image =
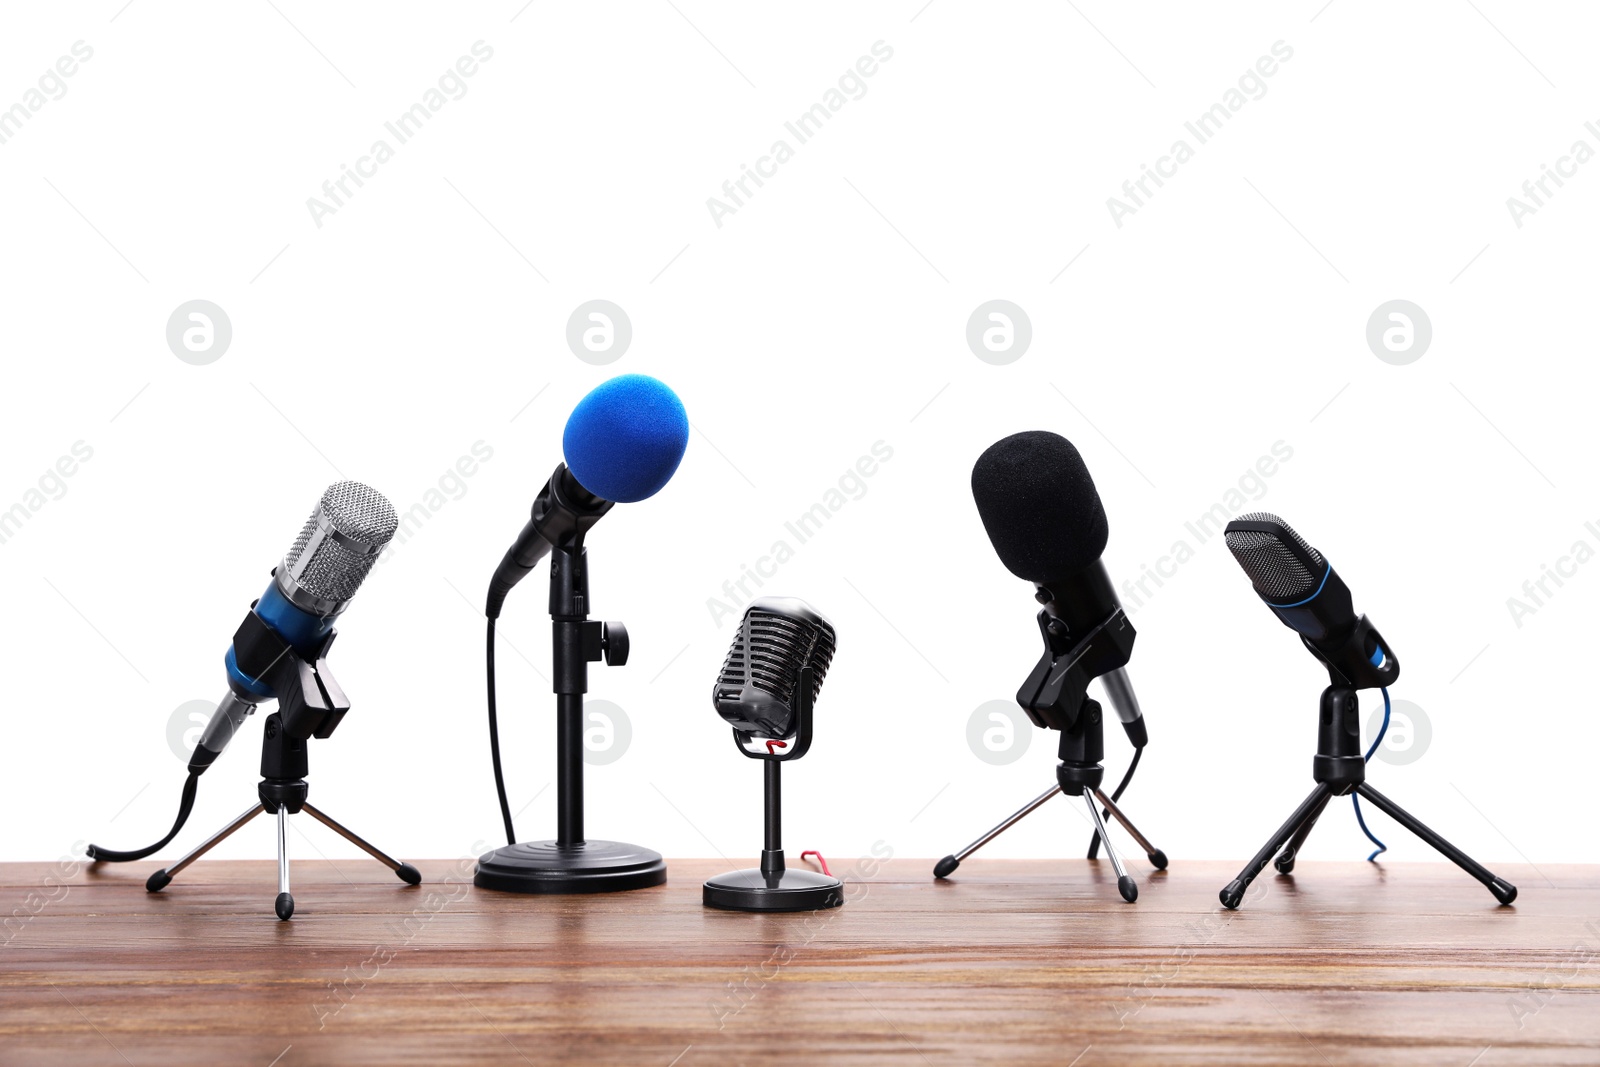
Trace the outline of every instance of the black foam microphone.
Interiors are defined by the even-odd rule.
[[[753,911],[794,911],[838,907],[844,902],[842,883],[830,875],[786,867],[781,841],[781,793],[780,764],[806,755],[812,740],[812,708],[837,646],[833,624],[808,604],[794,597],[760,597],[748,607],[712,691],[713,707],[732,726],[735,745],[743,755],[765,762],[765,838],[759,867],[730,872],[708,880],[703,886],[703,903],[708,907]]]
[[[1354,611],[1350,590],[1325,558],[1280,517],[1269,513],[1254,511],[1230,522],[1225,530],[1225,541],[1259,596],[1287,627],[1295,631],[1308,649],[1329,669],[1333,682],[1361,688],[1385,687],[1397,680],[1400,668],[1397,660],[1370,620]]]
[[[1071,647],[1097,631],[1107,635],[1094,662],[1104,670],[1094,670],[1134,747],[1143,748],[1148,739],[1142,713],[1125,668],[1134,636],[1101,558],[1110,534],[1107,519],[1095,485],[1077,449],[1067,439],[1049,431],[1027,431],[997,441],[980,456],[971,473],[972,490],[982,523],[1002,563],[1017,577],[1036,583],[1036,598],[1044,607],[1039,620],[1047,638]],[[1037,725],[1061,730],[1072,723],[1052,720],[1048,711],[1035,715],[1040,686],[1050,684],[1049,678],[1031,678],[1017,698]]]
[[[986,449],[975,463],[970,480],[980,518],[1000,560],[1015,576],[1035,583],[1035,598],[1043,607],[1036,617],[1045,650],[1015,697],[1034,725],[1060,732],[1056,785],[965,848],[938,861],[932,873],[946,879],[968,856],[1058,793],[1085,799],[1095,826],[1087,857],[1094,860],[1103,841],[1116,872],[1119,894],[1131,904],[1139,889],[1106,836],[1105,818],[1114,817],[1135,838],[1155,868],[1166,869],[1167,857],[1139,832],[1116,805],[1131,782],[1149,739],[1145,722],[1126,672],[1136,634],[1115,594],[1102,558],[1110,530],[1098,493],[1078,450],[1060,434],[1033,430],[1008,436]],[[1108,797],[1102,790],[1104,749],[1102,704],[1088,696],[1089,683],[1098,678],[1135,751],[1119,784]]]

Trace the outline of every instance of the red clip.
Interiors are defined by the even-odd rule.
[[[773,754],[777,748],[787,748],[788,742],[781,740],[768,739],[766,743],[768,750],[768,754]]]

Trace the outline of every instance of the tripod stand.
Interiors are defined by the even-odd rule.
[[[1118,891],[1128,903],[1137,900],[1138,887],[1111,843],[1099,808],[1103,806],[1144,850],[1150,863],[1159,871],[1167,868],[1166,854],[1152,845],[1100,787],[1104,774],[1103,719],[1101,705],[1087,696],[1088,681],[1099,676],[1113,697],[1136,709],[1124,668],[1129,661],[1135,631],[1119,607],[1093,626],[1078,625],[1084,636],[1072,641],[1070,628],[1055,611],[1059,602],[1050,590],[1042,586],[1036,598],[1048,606],[1037,617],[1046,650],[1016,697],[1035,725],[1061,731],[1055,785],[963,849],[942,859],[934,868],[935,877],[945,879],[963,860],[1059,793],[1085,798],[1099,842],[1103,842],[1118,878]],[[1137,750],[1148,742],[1143,717],[1136,712],[1123,726]]]
[[[1219,893],[1221,904],[1230,909],[1238,909],[1250,884],[1281,848],[1274,867],[1282,874],[1291,874],[1299,851],[1331,798],[1352,793],[1362,796],[1482,883],[1503,906],[1514,902],[1518,888],[1495,875],[1364,781],[1366,765],[1360,747],[1359,701],[1355,687],[1333,683],[1321,694],[1317,752],[1312,773],[1317,786],[1235,879]]]
[[[275,912],[280,920],[288,920],[294,912],[294,901],[290,891],[287,845],[287,817],[303,810],[388,867],[403,881],[410,885],[419,885],[422,876],[413,865],[395,860],[307,802],[309,787],[305,779],[308,772],[307,739],[293,737],[284,726],[281,714],[273,712],[264,723],[261,769],[262,780],[258,786],[259,802],[171,866],[154,872],[145,883],[148,892],[157,892],[165,888],[176,875],[263,812],[276,814],[279,891],[275,901]]]
[[[1079,717],[1079,728],[1063,732],[1058,752],[1057,783],[960,851],[944,858],[935,866],[935,876],[944,879],[972,854],[1058,794],[1084,797],[1099,839],[1103,842],[1118,878],[1118,890],[1125,901],[1134,902],[1138,895],[1138,884],[1127,871],[1108,835],[1100,810],[1102,804],[1145,852],[1150,863],[1158,870],[1165,870],[1168,864],[1165,853],[1150,843],[1106,793],[1099,788],[1104,776],[1102,714],[1100,704],[1092,699],[1085,701]]]

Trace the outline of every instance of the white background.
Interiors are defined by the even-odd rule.
[[[312,754],[312,800],[403,858],[456,857],[499,842],[483,711],[481,592],[559,455],[564,417],[585,391],[616,372],[652,373],[680,392],[696,429],[678,476],[655,499],[619,507],[590,536],[595,615],[629,624],[633,662],[592,671],[590,695],[624,707],[634,730],[625,756],[589,772],[589,833],[745,864],[759,848],[759,768],[737,756],[707,697],[732,632],[706,606],[880,440],[894,455],[763,590],[811,600],[840,632],[810,757],[788,769],[787,844],[847,861],[882,839],[900,856],[943,856],[1053,782],[1055,735],[1039,733],[1017,763],[991,767],[967,748],[967,720],[983,702],[1009,699],[1039,654],[1030,589],[999,566],[971,504],[968,474],[983,447],[1018,429],[1055,429],[1082,449],[1110,515],[1112,575],[1135,580],[1280,440],[1294,451],[1249,507],[1278,511],[1330,557],[1405,664],[1394,695],[1426,709],[1433,740],[1412,764],[1374,764],[1373,782],[1486,862],[1600,861],[1586,818],[1599,733],[1591,666],[1600,566],[1583,567],[1518,627],[1506,604],[1600,519],[1592,472],[1594,241],[1600,165],[1584,167],[1519,228],[1505,202],[1600,120],[1592,12],[1501,3],[1166,5],[739,5],[683,0],[623,4],[343,5],[104,2],[7,10],[0,38],[0,105],[11,106],[80,39],[94,55],[0,150],[6,388],[0,506],[16,504],[78,440],[94,454],[0,549],[5,711],[2,859],[52,859],[92,841],[131,849],[166,830],[183,773],[166,735],[175,708],[223,693],[222,656],[235,626],[327,483],[355,477],[409,510],[480,440],[494,456],[372,575],[343,621],[333,664],[355,710]],[[1308,791],[1321,673],[1213,539],[1133,615],[1140,634],[1132,668],[1153,741],[1126,808],[1174,859],[1245,858]],[[501,700],[508,776],[523,838],[554,834],[553,719],[543,569],[515,593],[503,621]],[[307,205],[481,39],[494,55],[342,208],[315,224]],[[252,801],[261,716],[209,774],[175,856]],[[565,344],[568,315],[595,297],[626,309],[634,341],[609,367],[582,363]],[[1079,857],[1087,839],[1081,814],[1059,800],[990,847],[988,855]],[[181,363],[165,343],[167,317],[192,298],[225,308],[234,340],[210,366]],[[1365,343],[1368,315],[1393,298],[1425,308],[1434,341],[1410,366],[1382,363]],[[972,310],[997,297],[1027,310],[1034,339],[1011,365],[980,362],[964,339]],[[880,40],[894,53],[808,144],[784,131]],[[1184,131],[1281,40],[1294,54],[1206,145]],[[1181,137],[1196,156],[1119,228],[1106,203]],[[719,228],[705,202],[782,137],[796,154]],[[1359,859],[1367,849],[1342,801],[1308,846],[1313,858]],[[1395,860],[1434,856],[1381,815],[1371,816]],[[309,821],[290,846],[300,856],[352,852]],[[259,822],[218,854],[269,856],[272,833]],[[1119,775],[1129,751],[1113,726],[1108,770]]]

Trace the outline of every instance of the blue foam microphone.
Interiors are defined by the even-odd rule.
[[[491,580],[485,615],[498,618],[507,595],[555,546],[586,531],[617,502],[630,503],[647,499],[662,489],[678,468],[688,443],[689,425],[683,404],[669,387],[649,375],[627,374],[603,382],[579,401],[568,419],[563,436],[564,459],[535,499],[530,519],[503,558]]]

